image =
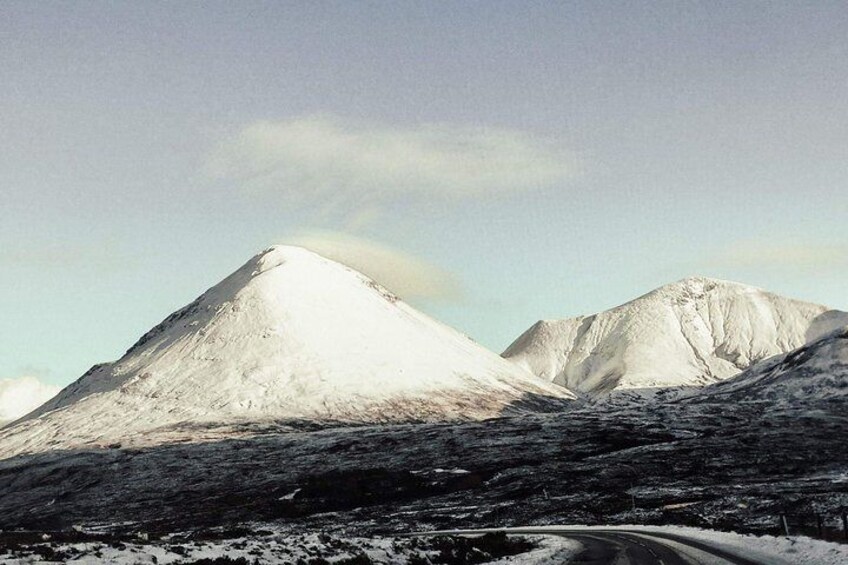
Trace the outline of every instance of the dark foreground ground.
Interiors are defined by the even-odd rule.
[[[545,524],[677,524],[738,531],[778,534],[779,514],[786,513],[796,532],[818,530],[817,516],[821,519],[823,536],[837,539],[841,534],[840,507],[848,504],[848,405],[844,400],[787,408],[758,404],[668,405],[606,411],[583,409],[561,414],[493,420],[480,423],[399,425],[302,430],[293,432],[264,431],[251,438],[133,450],[118,448],[24,456],[0,462],[0,527],[5,537],[26,535],[12,530],[63,531],[98,526],[132,535],[227,527],[246,522],[271,522],[300,531],[324,531],[356,535],[436,529]]]

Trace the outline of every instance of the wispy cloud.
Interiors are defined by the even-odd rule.
[[[104,271],[112,271],[127,267],[130,263],[126,256],[120,253],[114,245],[108,242],[96,245],[90,244],[72,244],[59,241],[55,242],[45,242],[41,241],[24,243],[16,242],[0,242],[0,266],[47,268],[63,269],[72,264],[77,265],[83,264],[92,266]]]
[[[368,276],[406,300],[414,301],[419,299],[456,300],[462,296],[461,286],[457,278],[447,271],[402,251],[377,242],[341,233],[326,231],[310,231],[296,234],[284,240],[287,243],[304,247],[325,257],[342,263]]]
[[[23,377],[0,379],[0,425],[23,416],[36,408],[54,396],[59,392],[60,387],[44,383],[35,376],[21,376]]]
[[[744,267],[775,269],[788,268],[827,268],[848,266],[848,244],[832,243],[745,241],[741,241],[727,248],[713,258],[713,264],[729,267]]]
[[[431,197],[475,197],[533,190],[553,186],[573,176],[577,169],[576,159],[559,141],[535,137],[520,131],[439,124],[410,127],[398,127],[372,123],[348,121],[325,115],[277,122],[263,121],[248,126],[219,148],[210,159],[207,169],[214,177],[248,187],[283,195],[307,198],[326,195],[359,201],[381,199],[402,195],[415,195]]]
[[[86,256],[85,252],[81,249],[56,243],[58,244],[38,244],[25,247],[7,245],[0,247],[0,264],[17,265],[37,265],[42,266],[55,264],[59,265],[84,260]]]

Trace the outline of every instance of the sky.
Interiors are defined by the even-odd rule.
[[[787,295],[848,310],[848,33],[848,6],[843,2],[306,2],[7,2],[0,8],[0,380],[65,386],[95,363],[117,359],[141,334],[273,243],[300,244],[359,267],[424,311],[499,352],[537,319],[569,317],[604,310],[687,275],[704,275],[744,282]]]

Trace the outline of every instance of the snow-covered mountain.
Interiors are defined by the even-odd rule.
[[[50,401],[0,433],[0,457],[26,451],[121,442],[154,443],[171,439],[193,439],[206,428],[225,424],[293,419],[339,420],[366,422],[487,418],[552,398],[555,402],[575,398],[569,391],[545,382],[453,330],[416,311],[366,276],[299,247],[275,246],[259,254],[227,278],[147,333],[116,362],[94,367]]]
[[[787,403],[806,400],[825,400],[848,396],[848,327],[844,327],[788,353],[775,356],[754,365],[735,377],[705,388],[695,396],[695,400],[765,400]]]
[[[669,387],[702,386],[723,380],[766,358],[795,349],[848,323],[848,313],[779,296],[760,289],[732,282],[696,277],[664,286],[626,304],[595,315],[562,320],[540,321],[527,330],[502,355],[546,380],[594,397],[607,397],[611,392],[624,397]]]

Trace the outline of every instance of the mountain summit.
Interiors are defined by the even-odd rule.
[[[544,382],[459,333],[414,310],[378,284],[358,272],[298,247],[274,246],[250,259],[244,266],[148,332],[115,363],[96,366],[42,407],[0,432],[0,456],[50,447],[97,445],[124,441],[149,443],[175,435],[175,428],[200,430],[241,422],[268,422],[296,419],[366,422],[487,418],[541,400],[560,401],[574,397],[568,391]]]
[[[779,296],[754,287],[710,278],[692,277],[664,286],[623,305],[598,314],[569,319],[537,322],[512,344],[502,355],[544,379],[591,396],[602,396],[616,392],[687,386],[703,386],[731,377],[760,360],[795,349],[848,323],[848,313]]]

